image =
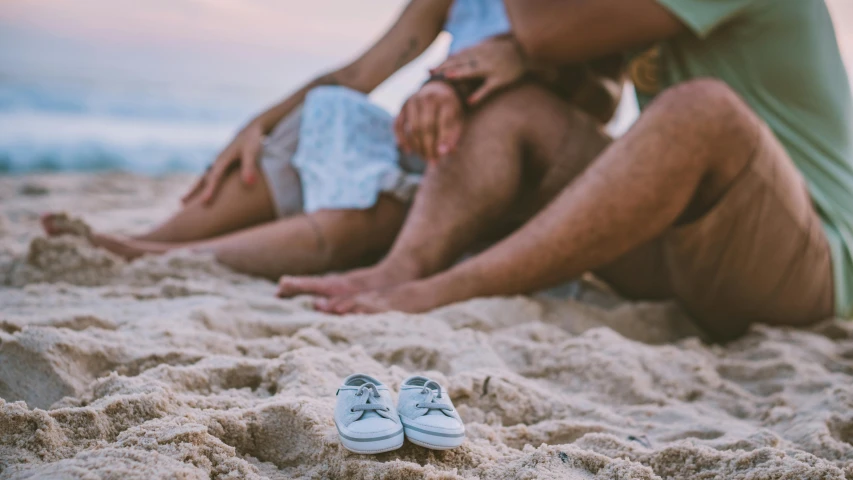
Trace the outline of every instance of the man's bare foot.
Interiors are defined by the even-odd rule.
[[[357,294],[317,300],[314,305],[316,310],[328,313],[340,315],[356,313],[362,313],[366,314],[393,311],[412,313],[421,313],[452,303],[456,301],[451,293],[434,288],[433,282],[428,280],[411,282],[381,290],[370,291]]]
[[[319,276],[284,276],[280,278],[277,296],[282,297],[293,297],[299,295],[314,295],[324,297],[338,297],[349,296],[364,292],[383,289],[418,279],[422,277],[418,269],[395,266],[388,264],[380,264],[372,267],[355,270],[342,274],[334,274]]]
[[[58,213],[49,213],[42,215],[40,220],[45,233],[49,236],[70,235],[90,238],[92,234],[91,228],[83,221],[77,218],[70,217],[64,212]]]

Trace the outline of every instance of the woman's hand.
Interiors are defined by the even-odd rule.
[[[252,122],[244,128],[220,154],[215,161],[182,199],[185,204],[198,196],[204,204],[212,203],[227,173],[235,162],[239,162],[241,179],[246,186],[253,186],[258,179],[257,160],[261,151],[264,134],[262,126],[257,122]]]
[[[420,90],[408,99],[401,110],[394,124],[395,134],[402,150],[407,153],[416,153],[429,163],[435,163],[440,158],[454,151],[461,136],[464,123],[464,112],[462,104],[453,87],[442,81],[431,81],[422,86]]]
[[[467,98],[470,105],[475,105],[494,92],[514,83],[529,71],[523,52],[515,39],[512,35],[501,35],[486,40],[475,46],[462,50],[431,71],[431,73],[444,75],[448,80],[464,80],[483,79],[483,84]]]

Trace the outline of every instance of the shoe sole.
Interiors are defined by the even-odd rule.
[[[338,431],[341,444],[348,450],[354,453],[363,454],[374,454],[392,451],[398,449],[403,445],[405,436],[403,427],[396,432],[389,434],[366,438],[354,437],[343,433],[336,423],[336,427]]]
[[[455,433],[433,432],[423,428],[413,426],[403,423],[404,432],[407,439],[414,444],[430,449],[437,450],[446,450],[455,448],[461,446],[465,439],[465,432]]]

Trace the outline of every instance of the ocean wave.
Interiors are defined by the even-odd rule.
[[[64,171],[89,172],[100,171],[125,171],[153,175],[175,172],[197,172],[203,169],[218,152],[214,149],[182,150],[171,148],[155,148],[132,149],[122,148],[111,145],[81,144],[55,147],[23,148],[16,149],[0,148],[0,174],[15,174],[35,172]]]
[[[216,124],[136,119],[120,119],[96,116],[82,116],[66,113],[28,113],[0,113],[0,173],[19,173],[37,171],[67,171],[122,170],[148,174],[158,174],[176,171],[198,171],[204,168],[230,139],[235,129],[234,124],[220,123]]]

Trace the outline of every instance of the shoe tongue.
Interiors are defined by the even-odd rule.
[[[425,416],[432,415],[444,415],[443,411],[438,409],[430,409],[425,415]]]

